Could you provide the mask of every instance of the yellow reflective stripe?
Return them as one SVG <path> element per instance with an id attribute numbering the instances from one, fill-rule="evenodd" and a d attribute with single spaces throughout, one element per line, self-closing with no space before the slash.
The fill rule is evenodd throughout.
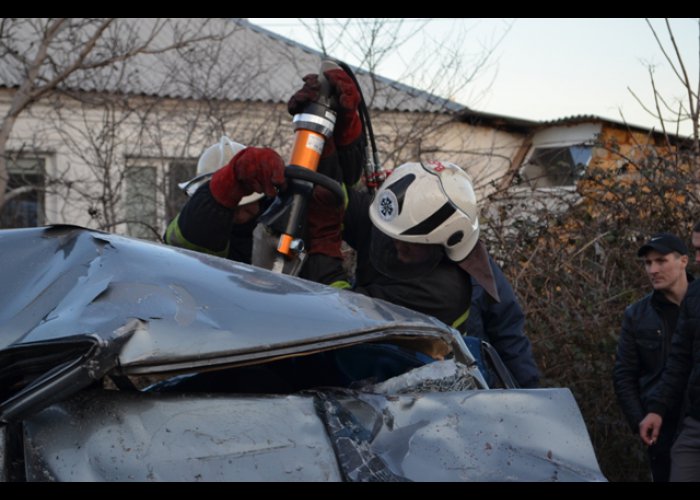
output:
<path id="1" fill-rule="evenodd" d="M 453 322 L 452 327 L 458 330 L 460 326 L 465 323 L 468 318 L 470 310 L 470 308 L 468 308 L 464 313 Z"/>
<path id="2" fill-rule="evenodd" d="M 349 204 L 349 197 L 346 184 L 343 182 L 341 185 L 344 197 L 344 210 L 347 210 L 347 208 Z M 341 231 L 344 231 L 344 222 L 345 221 L 341 222 Z M 337 287 L 340 288 L 351 288 L 351 287 L 348 282 L 348 287 Z"/>
<path id="3" fill-rule="evenodd" d="M 344 208 L 347 209 L 349 202 L 349 197 L 346 185 L 344 184 L 346 183 L 342 183 L 341 185 L 344 197 Z"/>
<path id="4" fill-rule="evenodd" d="M 228 242 L 226 246 L 222 251 L 213 251 L 204 247 L 191 243 L 183 236 L 179 226 L 179 214 L 171 222 L 168 226 L 165 239 L 166 243 L 170 245 L 195 251 L 225 258 L 228 256 L 229 244 Z"/>
<path id="5" fill-rule="evenodd" d="M 351 284 L 347 281 L 343 280 L 339 280 L 339 281 L 332 282 L 329 286 L 339 289 L 349 289 L 351 288 Z"/>

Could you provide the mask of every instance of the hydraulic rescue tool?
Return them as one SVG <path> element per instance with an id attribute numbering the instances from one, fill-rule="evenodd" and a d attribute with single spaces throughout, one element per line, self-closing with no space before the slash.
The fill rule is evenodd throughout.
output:
<path id="1" fill-rule="evenodd" d="M 288 181 L 288 188 L 277 196 L 274 202 L 260 218 L 253 235 L 253 264 L 283 274 L 298 275 L 306 257 L 304 235 L 308 202 L 315 185 L 328 189 L 335 197 L 338 204 L 344 203 L 345 197 L 342 186 L 336 180 L 317 172 L 326 141 L 332 138 L 336 119 L 336 102 L 330 85 L 323 73 L 327 71 L 341 68 L 353 79 L 359 91 L 359 85 L 351 69 L 346 64 L 324 59 L 318 77 L 321 86 L 318 99 L 307 104 L 293 119 L 295 137 L 290 162 L 284 171 Z M 369 135 L 368 148 L 372 146 L 372 154 L 367 154 L 367 163 L 364 167 L 366 187 L 372 191 L 383 181 L 383 173 L 379 167 L 378 155 L 367 108 L 360 91 L 361 101 L 359 112 L 365 136 Z"/>

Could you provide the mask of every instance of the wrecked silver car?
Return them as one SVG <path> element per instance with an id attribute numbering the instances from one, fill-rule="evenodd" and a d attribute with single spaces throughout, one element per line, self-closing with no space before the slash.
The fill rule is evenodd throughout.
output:
<path id="1" fill-rule="evenodd" d="M 0 479 L 7 481 L 509 481 L 604 481 L 576 402 L 567 389 L 510 390 L 488 389 L 460 335 L 437 320 L 385 302 L 198 253 L 71 226 L 0 231 L 1 270 L 0 307 Z"/>

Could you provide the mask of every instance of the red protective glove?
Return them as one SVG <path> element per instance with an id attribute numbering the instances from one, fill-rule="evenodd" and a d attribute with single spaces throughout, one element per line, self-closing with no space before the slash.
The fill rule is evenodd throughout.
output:
<path id="1" fill-rule="evenodd" d="M 213 196 L 218 203 L 229 208 L 235 208 L 243 197 L 255 192 L 262 193 L 272 197 L 277 196 L 276 186 L 283 190 L 286 186 L 285 172 L 285 164 L 280 155 L 270 148 L 247 147 L 234 156 L 229 163 L 215 172 L 210 181 L 210 189 Z"/>
<path id="2" fill-rule="evenodd" d="M 307 234 L 309 254 L 320 254 L 339 259 L 344 258 L 341 251 L 342 237 L 342 226 L 345 209 L 344 204 L 340 203 L 330 191 L 320 186 L 316 186 L 309 201 L 307 216 L 308 225 Z"/>
<path id="3" fill-rule="evenodd" d="M 349 75 L 343 70 L 338 68 L 325 71 L 324 75 L 329 82 L 334 96 L 338 104 L 336 122 L 334 130 L 334 140 L 337 145 L 342 146 L 350 144 L 360 136 L 362 129 L 360 118 L 357 110 L 361 99 L 359 91 Z M 293 115 L 301 112 L 308 103 L 317 101 L 320 93 L 320 85 L 317 74 L 310 74 L 303 77 L 304 86 L 291 97 L 288 103 L 288 111 Z"/>
<path id="4" fill-rule="evenodd" d="M 317 74 L 308 74 L 302 78 L 304 83 L 303 87 L 296 92 L 288 101 L 288 110 L 291 115 L 295 115 L 302 112 L 309 103 L 317 101 L 319 96 L 321 86 Z"/>

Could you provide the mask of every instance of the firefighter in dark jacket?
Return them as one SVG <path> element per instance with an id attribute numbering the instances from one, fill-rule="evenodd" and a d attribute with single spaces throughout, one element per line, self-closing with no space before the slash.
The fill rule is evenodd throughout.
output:
<path id="1" fill-rule="evenodd" d="M 284 160 L 271 148 L 246 147 L 223 136 L 219 143 L 207 149 L 200 158 L 197 169 L 197 176 L 184 187 L 190 197 L 176 218 L 171 221 L 166 231 L 165 242 L 171 245 L 229 258 L 240 262 L 251 263 L 252 235 L 258 217 L 270 204 L 279 189 L 285 189 Z M 339 105 L 333 137 L 327 140 L 321 156 L 319 171 L 349 186 L 355 184 L 360 178 L 365 157 L 365 145 L 358 113 L 359 95 L 347 74 L 341 70 L 330 70 L 326 75 L 337 95 Z M 289 104 L 290 112 L 295 115 L 298 108 L 312 97 L 306 93 L 297 92 Z M 320 85 L 316 75 L 308 75 L 304 78 L 306 92 L 318 92 Z"/>
<path id="2" fill-rule="evenodd" d="M 223 135 L 219 142 L 206 149 L 199 159 L 195 178 L 180 186 L 190 197 L 178 215 L 168 225 L 164 239 L 168 244 L 247 263 L 251 263 L 252 235 L 258 215 L 269 205 L 270 197 L 265 197 L 264 193 L 254 191 L 242 197 L 234 205 L 224 199 L 217 201 L 212 194 L 210 180 L 215 173 L 247 148 Z M 276 165 L 284 164 L 275 151 L 263 148 L 251 148 L 236 160 L 237 164 L 246 162 L 258 169 L 258 165 L 262 165 L 261 169 L 274 170 Z M 276 189 L 274 185 L 270 187 L 273 194 Z"/>
<path id="3" fill-rule="evenodd" d="M 649 410 L 650 395 L 659 382 L 670 350 L 672 335 L 675 329 L 680 309 L 680 305 L 693 278 L 686 271 L 688 263 L 688 249 L 681 239 L 668 232 L 655 235 L 639 249 L 638 256 L 642 258 L 645 269 L 654 290 L 643 298 L 627 307 L 624 315 L 613 374 L 614 388 L 621 408 L 632 430 L 636 434 L 644 417 Z M 680 414 L 680 401 L 668 410 L 666 424 L 656 443 L 648 449 L 652 477 L 655 482 L 665 482 L 669 480 L 670 464 L 670 451 Z"/>
<path id="4" fill-rule="evenodd" d="M 311 243 L 322 255 L 307 266 L 306 276 L 318 281 L 339 286 L 349 286 L 341 266 L 340 240 L 344 239 L 357 251 L 357 268 L 354 281 L 354 290 L 375 297 L 384 299 L 434 316 L 466 333 L 491 342 L 521 387 L 538 387 L 539 374 L 533 358 L 530 343 L 523 331 L 524 315 L 506 278 L 478 239 L 478 211 L 471 181 L 465 172 L 451 163 L 424 162 L 407 164 L 396 169 L 374 198 L 365 192 L 349 191 L 345 209 L 332 206 L 332 197 L 315 192 L 309 219 Z M 290 101 L 290 111 L 293 115 L 299 106 L 315 98 L 307 83 Z M 396 219 L 388 223 L 386 209 L 395 190 L 399 199 Z M 415 228 L 401 227 L 409 216 L 414 224 L 423 219 L 425 224 Z M 376 210 L 376 203 L 384 203 L 380 210 Z M 446 212 L 457 207 L 450 215 Z"/>
<path id="5" fill-rule="evenodd" d="M 352 286 L 355 291 L 379 298 L 432 315 L 457 328 L 465 324 L 471 297 L 471 277 L 481 284 L 495 302 L 499 301 L 497 286 L 485 247 L 479 241 L 478 211 L 472 186 L 467 174 L 457 166 L 448 163 L 428 162 L 408 164 L 398 168 L 377 196 L 385 204 L 370 219 L 372 195 L 360 190 L 348 189 L 345 204 L 337 205 L 328 191 L 316 187 L 309 205 L 306 246 L 309 256 L 300 276 L 342 288 L 351 288 L 351 283 L 342 266 L 341 242 L 344 238 L 357 252 L 357 270 Z M 276 188 L 284 189 L 283 179 L 273 179 L 279 172 L 279 160 L 266 148 L 246 148 L 215 173 L 210 183 L 200 187 L 168 229 L 166 242 L 232 257 L 235 245 L 226 239 L 239 229 L 232 219 L 240 198 L 256 190 L 274 194 Z M 325 72 L 335 91 L 340 107 L 333 139 L 328 141 L 321 158 L 320 171 L 350 186 L 359 180 L 364 159 L 364 148 L 357 108 L 359 96 L 353 84 L 342 74 Z M 315 98 L 317 77 L 307 74 L 304 87 L 291 98 L 289 105 L 290 114 L 296 114 L 303 105 Z M 392 222 L 386 211 L 399 178 L 403 178 L 397 200 L 397 218 Z M 420 219 L 432 219 L 421 227 L 405 228 L 412 236 L 394 234 L 392 227 L 399 221 L 416 225 Z M 240 162 L 248 158 L 262 162 L 260 171 L 257 175 Z M 234 191 L 237 196 L 228 198 L 222 186 Z M 524 384 L 529 387 L 536 385 L 536 378 L 530 377 Z M 243 190 L 233 189 L 238 181 L 243 183 Z M 520 348 L 516 356 L 531 353 Z M 505 353 L 507 360 L 515 356 L 511 353 Z M 410 211 L 411 221 L 403 220 Z"/>
<path id="6" fill-rule="evenodd" d="M 478 211 L 475 195 L 469 177 L 459 166 L 446 162 L 407 163 L 397 167 L 373 197 L 368 193 L 350 190 L 347 210 L 341 220 L 342 210 L 338 211 L 336 220 L 327 220 L 323 223 L 338 229 L 320 231 L 329 235 L 327 247 L 334 245 L 336 256 L 343 238 L 357 253 L 357 265 L 353 289 L 358 292 L 429 314 L 456 328 L 462 326 L 466 319 L 471 299 L 470 269 L 479 268 L 478 278 L 487 281 L 487 286 L 495 294 L 495 288 L 485 249 L 478 239 L 479 233 Z M 340 282 L 346 276 L 337 259 L 326 273 L 319 273 L 319 281 Z M 340 234 L 341 222 L 344 229 Z"/>
<path id="7" fill-rule="evenodd" d="M 525 323 L 525 316 L 516 297 L 512 287 L 496 262 L 489 255 L 489 263 L 494 276 L 500 301 L 496 301 L 485 292 L 483 288 L 472 278 L 472 300 L 465 331 L 467 335 L 479 338 L 492 344 L 521 388 L 535 388 L 539 386 L 539 379 L 540 375 L 533 356 L 531 344 L 524 331 Z"/>

